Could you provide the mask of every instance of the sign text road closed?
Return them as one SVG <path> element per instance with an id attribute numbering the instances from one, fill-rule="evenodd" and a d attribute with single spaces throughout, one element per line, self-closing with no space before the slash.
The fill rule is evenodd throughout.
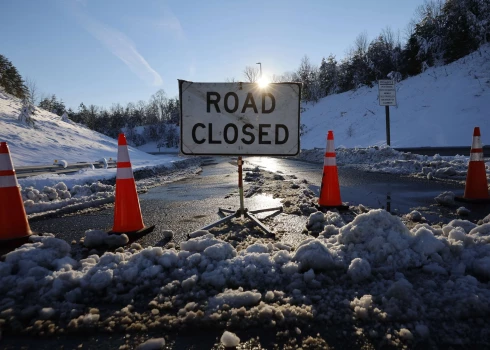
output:
<path id="1" fill-rule="evenodd" d="M 379 80 L 378 82 L 379 94 L 379 102 L 381 106 L 394 106 L 397 104 L 396 101 L 396 93 L 395 82 L 392 80 Z"/>
<path id="2" fill-rule="evenodd" d="M 293 156 L 298 154 L 300 149 L 299 139 L 300 109 L 300 83 L 279 83 L 261 87 L 254 83 L 202 83 L 179 80 L 179 88 L 181 108 L 181 153 L 188 155 L 270 155 Z"/>

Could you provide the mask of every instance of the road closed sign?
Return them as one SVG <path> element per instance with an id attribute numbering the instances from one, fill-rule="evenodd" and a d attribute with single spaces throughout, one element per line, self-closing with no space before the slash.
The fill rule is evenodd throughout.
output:
<path id="1" fill-rule="evenodd" d="M 300 103 L 301 85 L 297 83 L 272 83 L 262 87 L 255 83 L 204 83 L 179 80 L 179 88 L 181 108 L 181 153 L 188 155 L 254 155 L 293 156 L 298 154 L 300 149 L 299 135 L 300 115 Z"/>

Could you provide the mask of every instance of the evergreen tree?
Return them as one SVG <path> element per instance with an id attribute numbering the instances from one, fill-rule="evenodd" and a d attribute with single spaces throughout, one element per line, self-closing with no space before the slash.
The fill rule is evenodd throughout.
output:
<path id="1" fill-rule="evenodd" d="M 18 118 L 20 122 L 30 127 L 34 127 L 34 120 L 32 117 L 35 113 L 35 108 L 28 97 L 27 97 L 23 99 L 22 104 L 21 112 Z"/>
<path id="2" fill-rule="evenodd" d="M 320 88 L 322 93 L 322 97 L 332 94 L 337 92 L 338 87 L 337 86 L 337 62 L 335 59 L 335 57 L 330 54 L 326 61 L 323 57 L 319 70 L 319 80 Z"/>
<path id="3" fill-rule="evenodd" d="M 0 86 L 4 88 L 5 92 L 23 100 L 29 96 L 27 88 L 23 80 L 16 67 L 4 56 L 0 54 Z"/>

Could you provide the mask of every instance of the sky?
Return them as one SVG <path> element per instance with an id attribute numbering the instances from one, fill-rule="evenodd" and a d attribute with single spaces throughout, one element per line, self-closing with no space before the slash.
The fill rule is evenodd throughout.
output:
<path id="1" fill-rule="evenodd" d="M 3 0 L 0 6 L 0 53 L 8 58 L 17 68 L 21 75 L 35 82 L 39 91 L 45 95 L 55 94 L 69 107 L 76 109 L 80 103 L 109 107 L 114 103 L 125 103 L 149 99 L 152 94 L 162 88 L 169 97 L 178 97 L 178 79 L 194 81 L 224 81 L 228 79 L 244 80 L 243 71 L 246 66 L 258 67 L 257 62 L 261 62 L 264 76 L 296 70 L 303 56 L 308 55 L 312 63 L 319 65 L 322 58 L 332 54 L 340 61 L 360 33 L 366 32 L 370 41 L 388 26 L 399 32 L 403 41 L 405 27 L 413 17 L 416 9 L 424 0 L 395 1 L 391 0 L 311 0 L 302 2 L 286 0 L 246 1 L 211 0 L 207 1 L 105 0 Z"/>

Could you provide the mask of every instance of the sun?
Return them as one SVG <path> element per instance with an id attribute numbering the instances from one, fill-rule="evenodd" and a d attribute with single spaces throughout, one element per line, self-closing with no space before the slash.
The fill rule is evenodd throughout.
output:
<path id="1" fill-rule="evenodd" d="M 263 77 L 259 79 L 258 82 L 260 88 L 265 88 L 269 85 L 270 81 L 265 77 Z"/>

